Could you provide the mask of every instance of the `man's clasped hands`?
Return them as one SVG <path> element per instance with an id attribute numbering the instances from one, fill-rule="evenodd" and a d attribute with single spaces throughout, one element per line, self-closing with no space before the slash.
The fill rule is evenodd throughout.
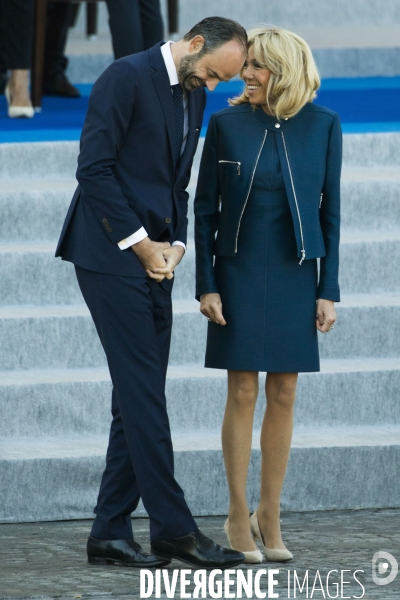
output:
<path id="1" fill-rule="evenodd" d="M 170 279 L 174 278 L 174 269 L 181 260 L 185 252 L 184 247 L 180 245 L 171 246 L 169 242 L 152 242 L 148 236 L 140 242 L 133 245 L 132 249 L 138 257 L 141 263 L 145 269 L 148 276 L 153 279 L 160 282 L 165 278 Z"/>

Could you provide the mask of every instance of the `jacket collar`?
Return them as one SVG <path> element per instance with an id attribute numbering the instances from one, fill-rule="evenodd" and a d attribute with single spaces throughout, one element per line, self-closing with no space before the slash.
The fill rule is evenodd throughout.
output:
<path id="1" fill-rule="evenodd" d="M 161 46 L 163 46 L 165 42 L 159 42 L 148 50 L 149 56 L 150 65 L 155 71 L 164 70 L 168 81 L 168 76 L 163 57 L 161 53 Z"/>
<path id="2" fill-rule="evenodd" d="M 283 119 L 279 120 L 275 117 L 267 114 L 258 106 L 254 112 L 255 118 L 267 129 L 271 131 L 279 132 L 284 130 L 288 123 L 289 119 Z M 253 112 L 253 109 L 250 105 L 250 108 Z"/>

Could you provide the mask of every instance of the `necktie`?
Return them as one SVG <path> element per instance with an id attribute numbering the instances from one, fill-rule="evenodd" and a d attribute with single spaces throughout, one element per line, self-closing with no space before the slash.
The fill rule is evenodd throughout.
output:
<path id="1" fill-rule="evenodd" d="M 181 150 L 182 146 L 184 129 L 184 117 L 183 94 L 183 90 L 179 83 L 175 85 L 172 85 L 173 96 L 173 100 L 175 113 L 176 137 L 175 144 L 175 154 L 176 164 L 178 167 L 181 154 Z"/>

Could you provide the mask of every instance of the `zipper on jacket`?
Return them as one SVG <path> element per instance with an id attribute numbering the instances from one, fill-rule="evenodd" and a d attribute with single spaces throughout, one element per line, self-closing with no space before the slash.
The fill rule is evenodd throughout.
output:
<path id="1" fill-rule="evenodd" d="M 301 218 L 297 198 L 293 179 L 292 174 L 291 168 L 288 155 L 285 139 L 283 131 L 281 133 L 283 141 L 285 152 L 287 162 L 290 176 L 293 193 L 297 211 L 300 229 L 301 238 L 302 246 L 301 255 L 301 259 L 299 263 L 301 265 L 304 260 L 306 255 L 305 251 L 304 242 L 303 232 Z"/>
<path id="2" fill-rule="evenodd" d="M 323 199 L 323 193 L 320 194 L 320 199 L 319 208 L 321 208 L 321 206 Z"/>
<path id="3" fill-rule="evenodd" d="M 259 152 L 256 159 L 252 174 L 248 191 L 242 211 L 239 220 L 235 244 L 235 254 L 237 253 L 238 239 L 238 238 L 242 217 L 247 204 L 250 193 L 252 186 L 255 173 L 261 153 L 264 146 L 268 131 L 266 128 L 265 132 Z"/>
<path id="4" fill-rule="evenodd" d="M 236 164 L 237 166 L 237 175 L 240 175 L 241 162 L 237 161 L 221 160 L 219 160 L 219 163 L 221 163 Z"/>

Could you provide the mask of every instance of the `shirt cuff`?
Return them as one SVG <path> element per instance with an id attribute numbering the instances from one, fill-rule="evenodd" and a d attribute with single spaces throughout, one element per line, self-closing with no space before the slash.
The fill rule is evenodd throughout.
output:
<path id="1" fill-rule="evenodd" d="M 185 254 L 187 249 L 186 246 L 183 242 L 179 241 L 174 241 L 172 244 L 172 246 L 176 246 L 178 245 L 183 247 L 185 251 Z"/>
<path id="2" fill-rule="evenodd" d="M 141 227 L 140 229 L 125 239 L 119 242 L 118 245 L 121 250 L 125 250 L 138 243 L 147 237 L 148 235 L 144 227 Z"/>

